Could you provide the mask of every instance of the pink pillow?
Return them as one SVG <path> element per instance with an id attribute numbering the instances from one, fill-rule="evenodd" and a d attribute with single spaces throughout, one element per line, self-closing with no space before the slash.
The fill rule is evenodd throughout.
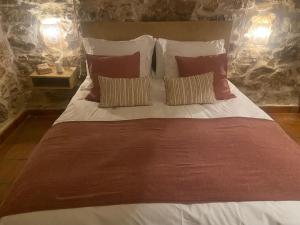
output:
<path id="1" fill-rule="evenodd" d="M 99 102 L 100 98 L 100 88 L 98 78 L 98 76 L 101 76 L 113 78 L 134 78 L 139 77 L 140 73 L 140 54 L 141 53 L 137 52 L 131 55 L 119 56 L 107 56 L 91 55 L 87 54 L 86 57 L 89 70 L 91 79 L 93 83 L 93 87 L 90 92 L 86 98 L 87 100 L 92 101 Z"/>
<path id="2" fill-rule="evenodd" d="M 188 76 L 204 74 L 210 72 L 214 72 L 214 90 L 216 99 L 221 100 L 230 99 L 235 97 L 235 95 L 231 93 L 228 82 L 227 77 L 227 53 L 223 54 L 209 56 L 189 57 L 175 56 L 177 63 L 180 76 Z"/>

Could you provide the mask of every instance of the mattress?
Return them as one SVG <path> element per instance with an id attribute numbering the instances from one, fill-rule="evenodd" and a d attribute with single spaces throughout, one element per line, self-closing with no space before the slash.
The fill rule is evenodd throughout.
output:
<path id="1" fill-rule="evenodd" d="M 89 87 L 91 82 L 88 77 L 83 83 L 70 102 L 67 108 L 59 118 L 55 122 L 55 124 L 62 122 L 73 121 L 116 121 L 137 119 L 150 118 L 212 118 L 235 117 L 243 117 L 265 119 L 271 120 L 272 119 L 249 99 L 230 82 L 230 86 L 232 93 L 236 95 L 236 98 L 224 101 L 218 101 L 214 104 L 209 104 L 199 105 L 199 104 L 179 106 L 169 106 L 165 104 L 165 89 L 163 79 L 153 79 L 151 87 L 152 89 L 152 105 L 150 106 L 129 107 L 111 108 L 99 108 L 97 103 L 84 100 L 89 91 Z"/>
<path id="2" fill-rule="evenodd" d="M 76 208 L 56 210 L 51 210 L 20 214 L 2 218 L 0 224 L 5 225 L 26 225 L 53 224 L 57 225 L 64 224 L 82 225 L 89 224 L 97 225 L 128 224 L 162 224 L 166 225 L 181 224 L 198 224 L 229 225 L 242 224 L 247 225 L 260 224 L 265 225 L 278 224 L 293 225 L 300 224 L 300 202 L 296 201 L 256 201 L 252 202 L 237 202 L 215 203 L 191 204 L 167 204 L 163 203 L 102 206 Z M 97 103 L 85 101 L 85 96 L 87 95 L 90 82 L 88 77 L 81 86 L 73 98 L 65 111 L 55 122 L 55 124 L 71 121 L 116 121 L 149 118 L 202 118 L 244 117 L 271 120 L 271 118 L 239 91 L 234 85 L 230 83 L 230 87 L 236 98 L 225 101 L 219 101 L 215 104 L 207 105 L 169 106 L 164 104 L 165 98 L 163 80 L 159 79 L 154 79 L 152 83 L 153 92 L 153 106 L 103 109 L 97 107 Z"/>

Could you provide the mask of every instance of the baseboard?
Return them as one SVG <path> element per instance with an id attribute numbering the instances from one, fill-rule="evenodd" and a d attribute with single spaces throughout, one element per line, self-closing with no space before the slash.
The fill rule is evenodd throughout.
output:
<path id="1" fill-rule="evenodd" d="M 267 113 L 299 113 L 299 106 L 261 106 L 259 107 Z"/>
<path id="2" fill-rule="evenodd" d="M 0 131 L 0 143 L 1 145 L 4 141 L 28 116 L 45 116 L 58 115 L 58 116 L 65 110 L 63 109 L 27 109 L 29 110 L 25 110 L 18 115 L 6 128 L 5 127 L 1 133 Z"/>
<path id="3" fill-rule="evenodd" d="M 2 144 L 5 139 L 26 119 L 27 115 L 28 117 L 27 111 L 23 111 L 15 118 L 14 118 L 12 122 L 6 126 L 0 134 L 0 144 Z"/>

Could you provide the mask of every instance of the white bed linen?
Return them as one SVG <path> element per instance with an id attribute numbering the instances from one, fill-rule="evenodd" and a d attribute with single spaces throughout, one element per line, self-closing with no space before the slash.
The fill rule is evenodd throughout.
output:
<path id="1" fill-rule="evenodd" d="M 156 224 L 163 225 L 273 225 L 300 225 L 300 201 L 266 201 L 264 202 L 247 202 L 196 204 L 140 204 L 92 207 L 45 211 L 21 214 L 5 217 L 0 220 L 0 225 L 114 225 L 135 225 L 139 224 L 148 225 Z M 245 96 L 232 84 L 229 85 L 237 98 L 225 101 L 220 101 L 212 105 L 197 105 L 172 107 L 164 105 L 164 88 L 162 80 L 154 80 L 152 88 L 154 92 L 153 99 L 153 106 L 129 108 L 102 109 L 97 107 L 97 103 L 89 102 L 84 100 L 87 93 L 87 88 L 89 84 L 89 80 L 87 79 L 73 98 L 66 110 L 58 119 L 56 123 L 68 121 L 103 121 L 124 120 L 146 118 L 197 118 L 240 117 L 248 117 L 266 119 L 271 119 L 268 115 L 261 110 Z"/>
<path id="2" fill-rule="evenodd" d="M 2 225 L 300 225 L 299 202 L 243 202 L 241 203 L 222 203 L 200 204 L 187 205 L 179 204 L 138 204 L 100 207 L 90 207 L 62 210 L 44 211 L 17 215 L 3 218 L 0 223 Z"/>
<path id="3" fill-rule="evenodd" d="M 70 121 L 115 121 L 136 119 L 149 118 L 209 118 L 232 117 L 246 117 L 266 119 L 272 120 L 271 118 L 243 94 L 230 82 L 230 87 L 232 91 L 237 97 L 226 101 L 218 101 L 214 104 L 199 105 L 199 104 L 180 106 L 169 106 L 165 104 L 165 91 L 163 79 L 152 79 L 152 106 L 127 107 L 115 108 L 99 108 L 98 103 L 94 102 L 86 101 L 85 98 L 89 91 L 90 85 L 90 80 L 87 78 L 72 99 L 64 113 L 57 119 L 55 123 Z"/>

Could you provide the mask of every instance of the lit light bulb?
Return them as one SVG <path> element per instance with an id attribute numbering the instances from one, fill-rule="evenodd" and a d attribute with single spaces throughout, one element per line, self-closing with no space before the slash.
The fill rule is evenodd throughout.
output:
<path id="1" fill-rule="evenodd" d="M 41 25 L 40 30 L 43 37 L 46 45 L 51 46 L 59 44 L 60 40 L 62 37 L 62 33 L 60 27 L 60 19 L 58 18 L 46 18 L 41 21 Z"/>
<path id="2" fill-rule="evenodd" d="M 267 43 L 272 32 L 271 26 L 265 25 L 258 25 L 251 27 L 251 28 L 247 34 L 245 36 L 248 38 L 253 42 L 257 44 L 265 44 Z"/>
<path id="3" fill-rule="evenodd" d="M 46 25 L 52 25 L 59 24 L 60 23 L 60 19 L 58 18 L 46 18 L 42 20 L 41 23 L 41 24 Z"/>
<path id="4" fill-rule="evenodd" d="M 44 37 L 45 38 L 49 39 L 50 42 L 55 43 L 59 41 L 59 38 L 61 33 L 59 28 L 55 26 L 47 26 L 42 29 L 42 34 Z"/>
<path id="5" fill-rule="evenodd" d="M 269 27 L 263 26 L 259 26 L 253 30 L 253 38 L 256 39 L 268 39 L 270 37 L 271 33 L 271 28 Z"/>

